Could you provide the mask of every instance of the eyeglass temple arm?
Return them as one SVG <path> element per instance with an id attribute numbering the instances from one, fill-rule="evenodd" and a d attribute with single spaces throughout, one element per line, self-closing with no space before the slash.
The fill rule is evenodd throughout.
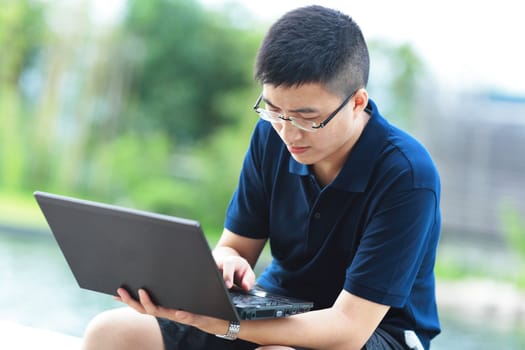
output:
<path id="1" fill-rule="evenodd" d="M 262 94 L 261 94 L 256 101 L 256 102 L 253 107 L 253 108 L 256 112 L 259 107 L 259 105 L 262 99 Z"/>
<path id="2" fill-rule="evenodd" d="M 352 94 L 348 96 L 336 110 L 326 119 L 316 126 L 312 126 L 312 128 L 317 129 L 324 128 L 328 122 L 332 120 L 339 112 L 340 110 L 346 106 L 346 105 L 356 93 L 359 90 L 355 90 Z"/>

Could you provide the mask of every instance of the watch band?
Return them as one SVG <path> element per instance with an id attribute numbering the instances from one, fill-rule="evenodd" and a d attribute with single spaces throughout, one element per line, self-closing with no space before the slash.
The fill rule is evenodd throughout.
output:
<path id="1" fill-rule="evenodd" d="M 230 321 L 227 333 L 223 335 L 216 335 L 217 337 L 233 341 L 233 340 L 237 339 L 240 329 L 240 323 L 237 321 Z"/>

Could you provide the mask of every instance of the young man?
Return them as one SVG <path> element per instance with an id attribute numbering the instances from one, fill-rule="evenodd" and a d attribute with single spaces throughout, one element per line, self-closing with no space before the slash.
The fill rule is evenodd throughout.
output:
<path id="1" fill-rule="evenodd" d="M 213 253 L 228 288 L 235 283 L 248 290 L 256 284 L 253 268 L 266 242 L 270 243 L 273 261 L 257 280 L 259 286 L 269 291 L 314 301 L 315 310 L 281 319 L 243 321 L 238 325 L 222 320 L 154 306 L 145 291 L 140 291 L 140 301 L 135 301 L 123 290 L 119 290 L 119 298 L 139 313 L 126 309 L 108 312 L 97 317 L 87 330 L 83 349 L 256 349 L 363 349 L 428 349 L 432 338 L 440 332 L 436 307 L 433 270 L 440 227 L 439 197 L 440 193 L 438 173 L 428 153 L 415 139 L 387 122 L 370 99 L 366 90 L 369 68 L 368 50 L 359 27 L 347 15 L 315 5 L 288 12 L 270 28 L 258 52 L 255 75 L 264 88 L 254 107 L 261 119 L 255 128 L 243 166 L 238 187 L 228 208 L 223 235 Z M 235 341 L 214 336 L 226 334 Z"/>

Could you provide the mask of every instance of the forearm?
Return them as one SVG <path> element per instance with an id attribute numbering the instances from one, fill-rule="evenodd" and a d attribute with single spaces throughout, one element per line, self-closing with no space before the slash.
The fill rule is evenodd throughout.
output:
<path id="1" fill-rule="evenodd" d="M 245 321 L 241 322 L 239 337 L 245 340 L 264 345 L 269 345 L 274 344 L 305 347 L 307 348 L 329 350 L 344 350 L 361 349 L 370 335 L 363 334 L 358 322 L 353 322 L 342 312 L 335 308 L 321 310 L 314 311 L 285 318 L 266 320 Z"/>

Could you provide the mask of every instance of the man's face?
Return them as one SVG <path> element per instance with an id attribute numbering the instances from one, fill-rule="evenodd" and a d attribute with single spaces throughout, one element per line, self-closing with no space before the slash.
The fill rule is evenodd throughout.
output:
<path id="1" fill-rule="evenodd" d="M 272 123 L 273 127 L 286 145 L 293 158 L 300 163 L 311 165 L 318 165 L 322 163 L 328 166 L 342 164 L 357 139 L 356 135 L 362 130 L 356 130 L 356 120 L 362 109 L 356 107 L 355 97 L 353 97 L 324 128 L 319 129 L 315 132 L 310 132 L 299 129 L 287 121 L 280 123 Z M 340 97 L 329 91 L 322 83 L 312 83 L 292 87 L 280 86 L 276 87 L 270 84 L 263 84 L 263 99 L 266 103 L 266 109 L 280 113 L 287 117 L 301 118 L 319 123 L 326 119 L 332 112 L 338 108 L 343 101 Z"/>

